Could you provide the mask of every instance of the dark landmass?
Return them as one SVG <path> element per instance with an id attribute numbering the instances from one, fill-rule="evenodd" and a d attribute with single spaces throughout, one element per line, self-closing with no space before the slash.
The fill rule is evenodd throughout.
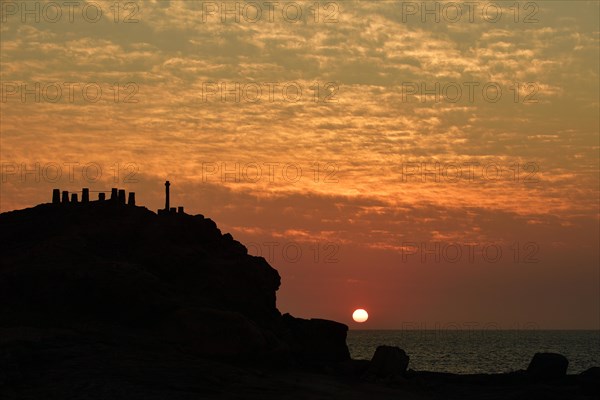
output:
<path id="1" fill-rule="evenodd" d="M 261 257 L 250 256 L 246 248 L 229 234 L 222 234 L 212 219 L 180 213 L 157 215 L 147 209 L 108 201 L 46 205 L 0 214 L 0 399 L 201 399 L 224 398 L 255 399 L 585 399 L 598 397 L 599 369 L 591 369 L 580 375 L 566 375 L 566 360 L 557 355 L 536 355 L 527 371 L 490 375 L 459 375 L 407 370 L 409 358 L 400 348 L 380 347 L 371 361 L 351 360 L 346 343 L 347 326 L 330 320 L 297 318 L 278 312 L 275 294 L 280 285 L 280 275 Z"/>

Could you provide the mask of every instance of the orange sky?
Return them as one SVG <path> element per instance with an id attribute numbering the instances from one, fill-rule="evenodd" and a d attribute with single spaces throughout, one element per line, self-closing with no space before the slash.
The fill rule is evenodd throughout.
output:
<path id="1" fill-rule="evenodd" d="M 164 180 L 171 180 L 172 203 L 214 219 L 224 233 L 229 232 L 280 271 L 283 283 L 278 296 L 278 309 L 298 316 L 331 318 L 350 324 L 351 328 L 478 327 L 600 328 L 599 221 L 599 3 L 594 1 L 539 1 L 515 11 L 513 2 L 494 2 L 495 10 L 477 4 L 471 15 L 463 2 L 461 18 L 447 2 L 427 2 L 428 15 L 419 2 L 361 1 L 317 2 L 319 13 L 315 15 L 313 2 L 282 2 L 274 9 L 260 0 L 261 16 L 246 2 L 231 3 L 221 21 L 221 2 L 183 1 L 153 1 L 121 2 L 118 15 L 113 1 L 77 2 L 72 11 L 43 2 L 2 2 L 0 33 L 0 104 L 1 212 L 50 201 L 52 188 L 105 190 L 116 186 L 137 192 L 137 203 L 155 210 L 163 205 Z M 369 310 L 370 320 L 361 326 L 350 321 L 353 309 L 361 307 Z"/>

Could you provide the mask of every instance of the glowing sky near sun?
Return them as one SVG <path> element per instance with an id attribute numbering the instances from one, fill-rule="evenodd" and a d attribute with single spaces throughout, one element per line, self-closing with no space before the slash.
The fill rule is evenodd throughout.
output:
<path id="1" fill-rule="evenodd" d="M 213 218 L 224 232 L 229 232 L 278 269 L 284 280 L 278 296 L 279 309 L 300 316 L 324 317 L 350 322 L 353 304 L 377 311 L 369 321 L 372 328 L 429 327 L 447 324 L 511 327 L 600 328 L 600 279 L 598 270 L 599 124 L 599 4 L 594 1 L 537 1 L 534 8 L 508 9 L 516 2 L 495 2 L 505 13 L 493 23 L 480 14 L 452 23 L 444 13 L 438 23 L 398 1 L 343 1 L 319 4 L 319 16 L 314 15 L 314 2 L 295 2 L 304 12 L 298 23 L 283 17 L 278 8 L 271 21 L 267 11 L 255 23 L 243 18 L 221 22 L 217 1 L 137 1 L 115 13 L 113 0 L 92 2 L 104 13 L 93 23 L 76 11 L 72 23 L 65 12 L 58 22 L 47 21 L 55 14 L 41 14 L 39 23 L 3 1 L 0 48 L 1 107 L 0 124 L 0 156 L 2 164 L 0 212 L 49 202 L 52 188 L 101 190 L 117 186 L 137 192 L 137 202 L 154 210 L 162 206 L 163 180 L 171 180 L 172 203 Z"/>

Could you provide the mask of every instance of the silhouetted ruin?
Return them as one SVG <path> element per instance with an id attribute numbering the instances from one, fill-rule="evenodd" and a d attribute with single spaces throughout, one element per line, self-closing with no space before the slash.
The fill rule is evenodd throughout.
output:
<path id="1" fill-rule="evenodd" d="M 55 204 L 59 204 L 60 202 L 60 189 L 53 189 L 53 194 L 52 203 Z"/>
<path id="2" fill-rule="evenodd" d="M 71 193 L 69 199 L 69 191 L 62 191 L 62 196 L 60 189 L 53 189 L 52 200 L 52 204 L 60 204 L 79 203 L 79 197 L 78 192 Z M 123 189 L 111 188 L 111 199 L 114 203 L 125 205 L 126 191 Z M 84 204 L 90 203 L 90 188 L 83 188 L 81 192 L 81 203 Z M 135 192 L 129 192 L 127 199 L 127 205 L 135 206 Z M 106 191 L 96 191 L 98 194 L 98 201 L 102 202 L 106 201 Z"/>
<path id="3" fill-rule="evenodd" d="M 82 191 L 82 203 L 88 203 L 89 201 L 89 188 L 83 188 Z"/>
<path id="4" fill-rule="evenodd" d="M 126 194 L 125 190 L 121 189 L 119 190 L 118 191 L 118 198 L 119 204 L 125 204 Z"/>
<path id="5" fill-rule="evenodd" d="M 178 214 L 176 213 L 183 214 L 184 214 L 184 208 L 183 206 L 175 207 L 170 207 L 170 185 L 171 185 L 169 181 L 165 181 L 165 208 L 161 210 L 161 209 L 158 210 L 158 214 L 161 215 Z"/>
<path id="6" fill-rule="evenodd" d="M 102 202 L 106 201 L 106 194 L 109 191 L 92 191 L 88 188 L 82 188 L 81 193 L 81 201 L 79 201 L 79 192 L 62 191 L 56 187 L 52 192 L 52 204 L 85 204 L 90 203 L 90 192 L 98 192 L 98 202 Z M 125 189 L 111 188 L 110 193 L 110 201 L 116 204 L 121 205 L 136 206 L 135 192 L 130 192 L 127 194 Z M 170 207 L 170 181 L 165 181 L 165 208 L 157 210 L 159 215 L 184 214 L 184 206 Z"/>
<path id="7" fill-rule="evenodd" d="M 170 208 L 170 183 L 171 182 L 167 181 L 165 183 L 165 210 L 169 210 Z"/>

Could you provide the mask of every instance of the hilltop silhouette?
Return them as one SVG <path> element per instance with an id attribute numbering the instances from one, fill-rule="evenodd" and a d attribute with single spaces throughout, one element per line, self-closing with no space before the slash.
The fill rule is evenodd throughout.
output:
<path id="1" fill-rule="evenodd" d="M 95 327 L 100 330 L 124 328 L 147 331 L 182 345 L 195 354 L 238 359 L 252 359 L 287 364 L 315 364 L 348 360 L 349 353 L 345 343 L 347 326 L 331 321 L 297 319 L 280 313 L 276 306 L 276 292 L 280 285 L 280 275 L 264 258 L 250 255 L 245 247 L 228 233 L 223 234 L 212 220 L 200 215 L 189 215 L 169 208 L 168 181 L 166 207 L 159 215 L 143 207 L 135 206 L 134 195 L 126 205 L 124 191 L 113 190 L 111 199 L 89 201 L 89 194 L 84 194 L 85 202 L 78 202 L 75 193 L 71 198 L 63 192 L 62 202 L 57 201 L 56 189 L 53 203 L 0 215 L 0 250 L 2 257 L 0 272 L 0 325 L 30 325 L 49 328 Z"/>
<path id="2" fill-rule="evenodd" d="M 351 360 L 346 342 L 347 326 L 332 320 L 295 318 L 276 309 L 276 293 L 282 282 L 277 271 L 263 258 L 249 255 L 245 246 L 217 228 L 215 222 L 201 215 L 187 215 L 182 207 L 170 208 L 169 181 L 165 186 L 165 207 L 157 213 L 136 205 L 135 194 L 113 188 L 108 199 L 104 192 L 98 193 L 98 200 L 92 200 L 87 188 L 78 193 L 54 190 L 51 203 L 0 214 L 0 399 L 125 399 L 129 400 L 222 398 L 259 399 L 361 399 L 416 398 L 498 399 L 503 398 L 584 399 L 600 393 L 597 383 L 600 369 L 595 367 L 577 376 L 566 376 L 568 359 L 556 354 L 536 354 L 527 371 L 492 375 L 459 375 L 407 370 L 410 357 L 398 347 L 380 346 L 371 361 Z"/>

